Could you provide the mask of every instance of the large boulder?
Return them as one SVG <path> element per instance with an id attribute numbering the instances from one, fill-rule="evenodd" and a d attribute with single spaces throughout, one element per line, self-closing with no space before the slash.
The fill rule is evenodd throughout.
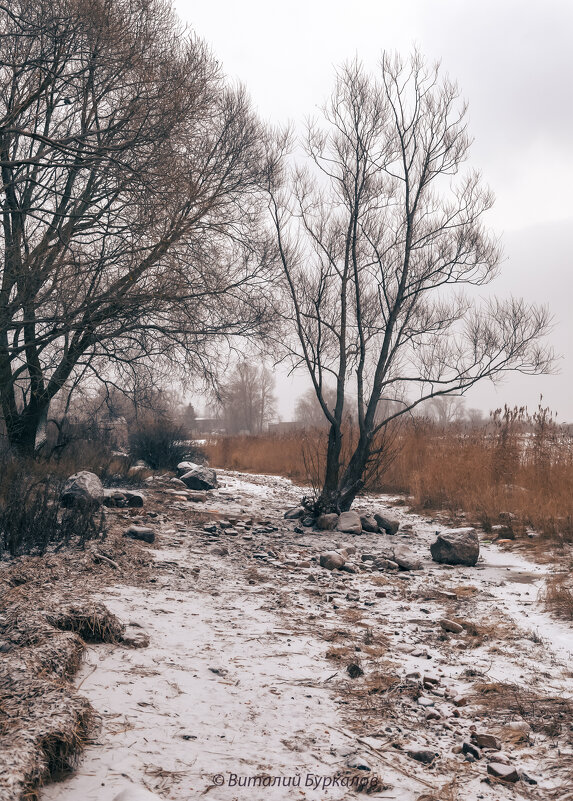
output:
<path id="1" fill-rule="evenodd" d="M 374 533 L 378 531 L 378 524 L 374 517 L 370 515 L 361 515 L 360 519 L 363 531 Z"/>
<path id="2" fill-rule="evenodd" d="M 317 529 L 322 530 L 332 530 L 336 528 L 339 519 L 339 515 L 335 513 L 326 513 L 320 515 L 317 519 L 315 524 Z"/>
<path id="3" fill-rule="evenodd" d="M 105 492 L 102 484 L 98 476 L 92 472 L 88 471 L 81 471 L 67 478 L 61 494 L 60 501 L 61 505 L 65 508 L 79 507 L 88 508 L 97 508 L 103 504 L 105 496 Z"/>
<path id="4" fill-rule="evenodd" d="M 204 466 L 198 465 L 192 465 L 189 470 L 180 476 L 182 482 L 191 490 L 211 490 L 217 488 L 217 479 L 215 471 Z M 177 465 L 179 470 L 181 465 Z M 193 463 L 186 463 L 190 465 Z"/>
<path id="5" fill-rule="evenodd" d="M 387 534 L 392 535 L 396 534 L 399 529 L 400 524 L 397 520 L 388 518 L 380 514 L 376 513 L 374 516 L 379 528 L 387 533 Z"/>
<path id="6" fill-rule="evenodd" d="M 320 566 L 328 570 L 341 569 L 345 565 L 346 559 L 342 554 L 336 551 L 328 551 L 320 554 L 319 561 Z"/>
<path id="7" fill-rule="evenodd" d="M 469 528 L 449 529 L 438 533 L 435 542 L 430 547 L 432 558 L 435 562 L 453 565 L 475 566 L 479 556 L 479 540 L 476 529 Z"/>
<path id="8" fill-rule="evenodd" d="M 392 560 L 403 570 L 407 571 L 414 570 L 422 570 L 423 568 L 421 560 L 411 551 L 409 549 L 401 547 L 395 549 L 392 556 Z"/>
<path id="9" fill-rule="evenodd" d="M 343 513 L 339 516 L 336 527 L 336 530 L 346 533 L 358 534 L 362 534 L 362 526 L 360 516 L 355 511 L 348 511 Z"/>

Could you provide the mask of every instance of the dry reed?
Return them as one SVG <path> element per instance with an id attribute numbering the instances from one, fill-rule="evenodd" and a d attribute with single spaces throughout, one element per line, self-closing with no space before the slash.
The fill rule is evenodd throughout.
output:
<path id="1" fill-rule="evenodd" d="M 469 519 L 495 536 L 523 537 L 528 530 L 535 530 L 539 536 L 523 539 L 545 546 L 562 547 L 573 542 L 573 435 L 568 427 L 557 425 L 548 410 L 540 408 L 531 415 L 524 409 L 505 408 L 493 414 L 489 423 L 473 429 L 458 423 L 443 426 L 424 418 L 410 420 L 396 427 L 388 441 L 389 450 L 383 462 L 372 466 L 366 483 L 366 490 L 408 495 L 410 505 L 417 510 L 439 510 L 447 512 L 452 519 Z M 216 467 L 286 476 L 305 486 L 320 486 L 322 466 L 319 455 L 325 451 L 325 433 L 320 430 L 308 430 L 282 436 L 220 437 L 213 439 L 206 447 L 210 462 Z M 346 452 L 350 451 L 356 432 L 346 430 Z"/>

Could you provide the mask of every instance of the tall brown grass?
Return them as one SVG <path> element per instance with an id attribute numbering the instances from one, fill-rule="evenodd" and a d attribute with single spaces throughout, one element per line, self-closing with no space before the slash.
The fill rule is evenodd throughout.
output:
<path id="1" fill-rule="evenodd" d="M 506 407 L 493 413 L 488 423 L 474 429 L 461 423 L 441 426 L 425 418 L 411 419 L 396 426 L 387 436 L 385 459 L 372 467 L 366 485 L 368 490 L 408 495 L 410 505 L 420 510 L 444 510 L 454 518 L 464 515 L 487 529 L 502 523 L 510 536 L 523 534 L 529 526 L 556 544 L 573 543 L 573 436 L 568 428 L 557 425 L 549 410 L 540 407 L 531 415 L 524 409 Z M 216 467 L 287 476 L 300 484 L 319 487 L 323 466 L 321 456 L 325 451 L 325 432 L 316 430 L 296 432 L 284 436 L 219 437 L 205 447 L 211 464 Z M 355 434 L 348 430 L 345 436 L 350 443 Z"/>

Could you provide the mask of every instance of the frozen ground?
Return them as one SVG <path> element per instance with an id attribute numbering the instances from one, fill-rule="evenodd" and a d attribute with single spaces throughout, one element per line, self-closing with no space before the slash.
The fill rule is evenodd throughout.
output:
<path id="1" fill-rule="evenodd" d="M 365 534 L 353 537 L 335 532 L 295 531 L 296 522 L 283 520 L 284 509 L 299 502 L 301 491 L 284 479 L 221 472 L 221 489 L 210 493 L 207 502 L 193 505 L 157 486 L 143 512 L 158 511 L 151 523 L 157 532 L 153 581 L 142 587 L 118 585 L 99 598 L 124 621 L 138 624 L 150 637 L 149 648 L 135 650 L 111 645 L 92 646 L 76 682 L 101 717 L 101 728 L 72 777 L 43 789 L 40 801 L 111 801 L 124 787 L 145 787 L 166 799 L 185 801 L 206 795 L 211 801 L 350 798 L 355 792 L 344 785 L 368 777 L 373 797 L 413 801 L 420 798 L 498 801 L 515 797 L 564 798 L 572 761 L 572 719 L 559 718 L 561 707 L 541 702 L 548 698 L 568 701 L 573 694 L 573 629 L 550 618 L 537 598 L 547 569 L 492 545 L 482 546 L 482 559 L 474 569 L 433 564 L 428 547 L 440 525 L 388 506 L 388 498 L 367 497 L 355 505 L 361 511 L 388 511 L 403 524 L 398 535 Z M 476 762 L 457 752 L 476 729 L 502 739 L 502 758 L 538 783 L 486 783 L 486 764 L 495 754 L 486 750 Z M 393 573 L 369 572 L 360 556 L 386 554 L 404 545 L 422 560 L 422 570 Z M 323 570 L 313 559 L 323 551 L 347 544 L 355 546 L 356 573 Z M 204 521 L 223 518 L 235 520 L 236 535 L 203 532 Z M 472 623 L 460 634 L 444 633 L 439 621 L 445 617 Z M 407 753 L 426 749 L 438 755 L 430 765 L 422 764 Z M 351 680 L 346 668 L 355 662 L 365 674 Z M 483 706 L 480 698 L 500 697 L 498 704 Z"/>

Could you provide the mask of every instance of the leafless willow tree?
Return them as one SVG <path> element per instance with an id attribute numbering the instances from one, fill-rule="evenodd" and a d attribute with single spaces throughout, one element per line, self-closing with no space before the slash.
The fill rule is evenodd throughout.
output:
<path id="1" fill-rule="evenodd" d="M 229 88 L 207 46 L 177 25 L 168 0 L 0 0 L 0 215 L 0 405 L 10 444 L 24 453 L 34 453 L 50 402 L 63 386 L 114 363 L 114 376 L 137 369 L 139 359 L 149 366 L 165 362 L 195 370 L 208 364 L 214 335 L 251 334 L 262 322 L 266 256 L 265 244 L 256 237 L 262 157 L 261 132 L 243 91 Z"/>
<path id="2" fill-rule="evenodd" d="M 362 487 L 368 464 L 377 457 L 377 436 L 390 422 L 430 398 L 455 393 L 460 394 L 484 378 L 495 379 L 512 370 L 535 374 L 548 370 L 552 356 L 540 342 L 548 327 L 548 312 L 519 300 L 490 300 L 477 306 L 460 290 L 487 284 L 497 275 L 499 246 L 483 227 L 482 218 L 494 200 L 476 172 L 461 170 L 471 144 L 466 131 L 465 108 L 454 85 L 415 53 L 408 61 L 384 54 L 377 77 L 370 75 L 356 61 L 341 69 L 321 123 L 310 122 L 303 145 L 307 157 L 302 167 L 291 152 L 286 135 L 279 148 L 281 170 L 269 170 L 270 208 L 284 275 L 285 319 L 294 324 L 295 339 L 289 348 L 297 364 L 306 366 L 330 430 L 323 487 L 315 509 L 347 510 Z M 343 416 L 350 396 L 356 398 L 357 443 L 348 462 L 342 464 Z M 326 386 L 336 386 L 335 405 L 328 403 Z"/>

